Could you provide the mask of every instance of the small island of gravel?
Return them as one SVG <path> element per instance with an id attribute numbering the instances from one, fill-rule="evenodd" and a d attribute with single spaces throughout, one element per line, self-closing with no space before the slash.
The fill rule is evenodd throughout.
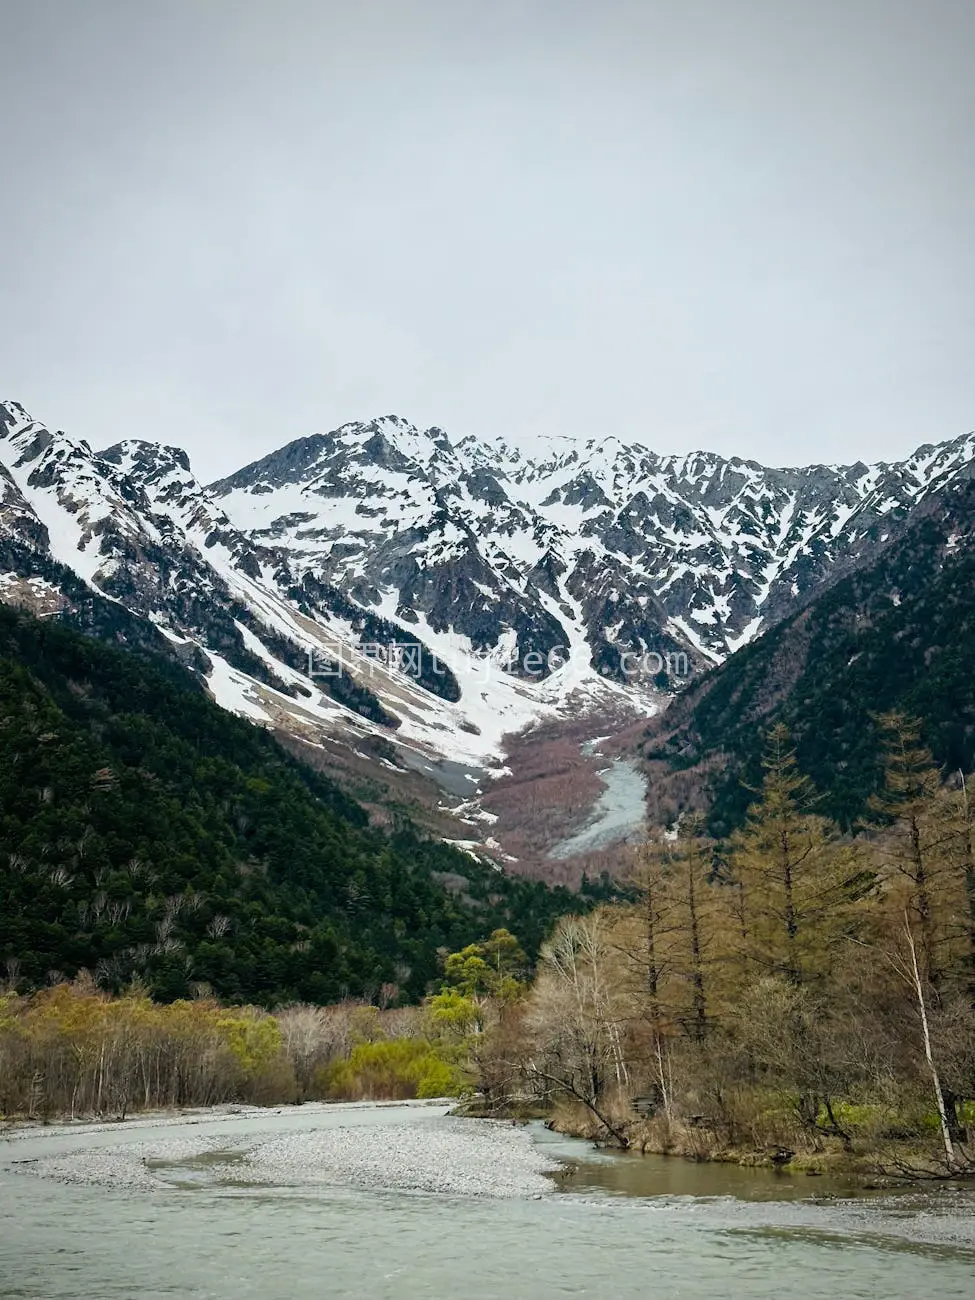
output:
<path id="1" fill-rule="evenodd" d="M 474 1197 L 539 1197 L 554 1190 L 549 1175 L 560 1167 L 536 1148 L 527 1129 L 495 1121 L 448 1117 L 445 1107 L 325 1107 L 303 1108 L 303 1124 L 280 1131 L 254 1110 L 237 1117 L 155 1120 L 150 1139 L 141 1125 L 100 1126 L 96 1131 L 65 1130 L 53 1140 L 57 1150 L 32 1153 L 32 1137 L 43 1147 L 51 1144 L 50 1130 L 24 1134 L 10 1165 L 16 1171 L 68 1183 L 149 1191 L 199 1181 L 215 1186 L 347 1187 L 373 1191 L 410 1191 Z"/>

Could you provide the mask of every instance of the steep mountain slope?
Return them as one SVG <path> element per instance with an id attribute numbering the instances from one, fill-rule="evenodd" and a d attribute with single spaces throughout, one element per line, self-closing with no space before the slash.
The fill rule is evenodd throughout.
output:
<path id="1" fill-rule="evenodd" d="M 555 914 L 579 905 L 576 896 L 505 875 L 445 845 L 421 839 L 407 824 L 390 836 L 369 828 L 363 810 L 331 783 L 286 755 L 266 732 L 213 705 L 194 676 L 171 661 L 115 650 L 52 621 L 0 610 L 0 960 L 19 983 L 43 984 L 55 970 L 67 977 L 86 966 L 104 987 L 119 988 L 136 976 L 162 998 L 188 996 L 195 984 L 208 984 L 220 997 L 252 1001 L 331 1000 L 395 984 L 410 996 L 420 996 L 437 973 L 437 947 L 457 948 L 504 923 L 529 946 L 537 946 Z"/>
<path id="2" fill-rule="evenodd" d="M 714 830 L 722 835 L 740 819 L 758 779 L 763 731 L 774 721 L 785 721 L 794 736 L 800 764 L 823 793 L 822 808 L 848 826 L 861 813 L 880 779 L 877 713 L 896 709 L 922 718 L 926 740 L 948 769 L 972 770 L 975 749 L 975 481 L 960 478 L 926 497 L 883 546 L 877 545 L 851 573 L 691 686 L 662 718 L 652 723 L 641 749 L 652 771 L 653 806 L 658 819 L 668 821 L 690 802 L 708 800 Z"/>
<path id="3" fill-rule="evenodd" d="M 421 430 L 393 416 L 300 439 L 205 489 L 195 478 L 183 451 L 132 440 L 100 452 L 36 423 L 14 402 L 0 408 L 0 534 L 9 562 L 0 590 L 21 603 L 78 609 L 77 594 L 28 586 L 41 561 L 64 563 L 87 588 L 157 626 L 174 648 L 197 661 L 215 697 L 228 707 L 314 745 L 324 738 L 397 767 L 419 767 L 459 794 L 486 769 L 503 770 L 509 735 L 533 724 L 588 714 L 621 721 L 651 714 L 688 676 L 724 659 L 891 541 L 933 493 L 972 476 L 975 434 L 920 449 L 904 463 L 778 470 L 703 453 L 669 458 L 610 439 L 580 443 L 544 438 L 533 456 L 498 441 L 452 440 L 438 429 Z"/>
<path id="4" fill-rule="evenodd" d="M 36 423 L 15 403 L 0 407 L 0 460 L 7 468 L 1 523 L 12 561 L 3 590 L 16 594 L 27 569 L 41 558 L 66 564 L 88 586 L 154 623 L 176 645 L 203 647 L 210 690 L 225 706 L 310 741 L 326 734 L 351 746 L 377 749 L 389 761 L 431 768 L 446 759 L 471 769 L 501 761 L 504 735 L 577 699 L 628 698 L 621 685 L 602 682 L 584 655 L 545 681 L 537 672 L 519 680 L 494 659 L 457 651 L 452 632 L 430 644 L 408 616 L 391 622 L 381 600 L 367 607 L 331 582 L 326 564 L 307 565 L 276 540 L 235 528 L 217 501 L 194 479 L 184 452 L 131 440 L 100 453 Z M 445 782 L 458 784 L 464 775 L 443 769 Z"/>
<path id="5" fill-rule="evenodd" d="M 546 653 L 584 640 L 597 666 L 619 676 L 621 652 L 686 653 L 698 661 L 715 662 L 794 607 L 795 599 L 829 577 L 881 520 L 896 516 L 951 478 L 972 473 L 975 434 L 917 452 L 903 464 L 775 470 L 702 453 L 666 458 L 610 439 L 578 446 L 560 439 L 544 440 L 542 456 L 532 459 L 500 442 L 489 446 L 468 438 L 454 445 L 436 428 L 423 433 L 395 416 L 290 444 L 210 488 L 239 527 L 254 539 L 285 547 L 299 568 L 320 570 L 362 604 L 380 604 L 397 618 L 466 636 L 474 647 L 501 653 L 516 649 L 514 670 L 531 650 Z"/>

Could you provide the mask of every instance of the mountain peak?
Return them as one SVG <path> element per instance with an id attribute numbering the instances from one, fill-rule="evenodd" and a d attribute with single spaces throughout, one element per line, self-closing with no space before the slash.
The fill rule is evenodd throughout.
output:
<path id="1" fill-rule="evenodd" d="M 23 424 L 31 424 L 36 423 L 20 402 L 9 399 L 0 399 L 0 419 L 9 426 L 16 423 Z"/>
<path id="2" fill-rule="evenodd" d="M 188 474 L 192 472 L 188 454 L 182 448 L 135 439 L 125 439 L 97 453 L 101 459 L 122 468 L 124 472 L 156 477 L 162 474 L 178 470 Z"/>
<path id="3" fill-rule="evenodd" d="M 722 660 L 885 544 L 918 508 L 937 510 L 940 489 L 973 475 L 974 436 L 922 447 L 900 464 L 775 468 L 707 451 L 665 456 L 615 437 L 540 437 L 529 447 L 501 435 L 452 437 L 436 426 L 420 428 L 399 415 L 385 415 L 294 440 L 205 489 L 195 479 L 185 451 L 128 438 L 98 453 L 31 420 L 18 403 L 2 408 L 0 463 L 6 466 L 0 529 L 67 564 L 92 586 L 220 658 L 214 688 L 239 701 L 242 688 L 230 670 L 282 690 L 307 691 L 308 645 L 348 646 L 414 644 L 453 669 L 449 689 L 431 666 L 420 702 L 387 681 L 382 704 L 372 692 L 373 665 L 349 694 L 373 720 L 393 715 L 434 754 L 498 754 L 502 737 L 563 704 L 568 693 L 617 691 L 632 702 L 632 665 L 644 686 L 670 680 L 673 659 L 690 667 Z M 448 689 L 449 706 L 428 701 Z"/>

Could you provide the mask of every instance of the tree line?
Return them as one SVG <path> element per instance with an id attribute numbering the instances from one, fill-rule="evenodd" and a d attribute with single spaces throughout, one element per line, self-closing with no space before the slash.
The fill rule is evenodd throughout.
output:
<path id="1" fill-rule="evenodd" d="M 933 494 L 886 546 L 796 611 L 738 650 L 719 666 L 686 685 L 663 715 L 649 725 L 642 748 L 655 770 L 654 798 L 664 804 L 706 796 L 708 830 L 724 839 L 740 824 L 752 795 L 746 785 L 760 781 L 763 732 L 776 721 L 789 726 L 802 770 L 814 781 L 822 797 L 819 807 L 848 830 L 856 825 L 883 780 L 883 733 L 877 718 L 893 711 L 923 719 L 925 741 L 949 771 L 970 770 L 975 762 L 975 690 L 971 648 L 975 631 L 975 548 L 969 544 L 975 522 L 975 480 L 958 480 Z"/>
<path id="2" fill-rule="evenodd" d="M 229 1006 L 205 996 L 159 1004 L 139 985 L 113 997 L 88 974 L 25 995 L 10 986 L 0 990 L 0 1119 L 45 1121 L 60 1117 L 118 1119 L 146 1110 L 209 1106 L 223 1103 L 288 1104 L 317 1100 L 404 1099 L 458 1095 L 475 1087 L 475 1048 L 496 1008 L 523 995 L 529 962 L 517 939 L 502 927 L 482 941 L 442 955 L 440 989 L 416 1005 L 397 1005 L 400 991 L 392 984 L 381 985 L 372 1001 L 353 997 L 325 1006 L 298 1002 L 271 1011 L 255 1006 Z"/>
<path id="3" fill-rule="evenodd" d="M 884 1151 L 891 1165 L 952 1173 L 972 1168 L 975 1079 L 975 865 L 971 792 L 962 773 L 943 778 L 912 719 L 893 713 L 880 719 L 885 742 L 883 784 L 862 824 L 846 834 L 821 813 L 821 799 L 800 769 L 786 728 L 776 725 L 768 736 L 761 775 L 742 827 L 722 843 L 710 838 L 695 817 L 645 846 L 632 876 L 632 900 L 559 921 L 541 953 L 537 974 L 529 993 L 502 1017 L 482 1049 L 484 1090 L 496 1105 L 533 1099 L 562 1105 L 566 1125 L 622 1144 L 699 1154 L 760 1150 L 780 1161 L 833 1149 L 849 1157 Z"/>

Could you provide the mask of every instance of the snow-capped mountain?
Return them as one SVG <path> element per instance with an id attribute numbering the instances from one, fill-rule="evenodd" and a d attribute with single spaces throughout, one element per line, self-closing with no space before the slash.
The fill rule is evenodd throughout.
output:
<path id="1" fill-rule="evenodd" d="M 479 766 L 503 760 L 504 736 L 539 718 L 600 704 L 652 710 L 652 691 L 679 686 L 682 672 L 719 661 L 854 564 L 864 548 L 879 546 L 921 500 L 956 477 L 972 475 L 975 434 L 920 449 L 904 463 L 780 470 L 705 453 L 670 458 L 614 440 L 542 439 L 533 455 L 498 440 L 451 439 L 440 429 L 421 430 L 393 416 L 297 440 L 207 488 L 196 481 L 184 450 L 132 440 L 99 451 L 36 423 L 16 402 L 0 406 L 0 535 L 11 576 L 25 578 L 33 555 L 59 562 L 101 594 L 152 623 L 173 643 L 205 650 L 211 691 L 228 706 L 307 737 L 325 731 L 355 738 L 385 736 L 392 748 Z"/>
<path id="2" fill-rule="evenodd" d="M 795 601 L 850 558 L 881 521 L 896 516 L 956 475 L 972 473 L 975 434 L 920 449 L 904 463 L 779 469 L 705 453 L 666 457 L 610 439 L 577 444 L 565 439 L 540 439 L 538 454 L 468 438 L 453 444 L 440 429 L 419 430 L 394 416 L 294 442 L 209 488 L 232 519 L 254 542 L 285 548 L 297 568 L 323 574 L 358 602 L 412 623 L 420 616 L 433 628 L 458 633 L 483 650 L 516 644 L 518 658 L 584 637 L 596 666 L 618 677 L 621 653 L 686 651 L 691 657 L 715 663 L 793 608 Z"/>

